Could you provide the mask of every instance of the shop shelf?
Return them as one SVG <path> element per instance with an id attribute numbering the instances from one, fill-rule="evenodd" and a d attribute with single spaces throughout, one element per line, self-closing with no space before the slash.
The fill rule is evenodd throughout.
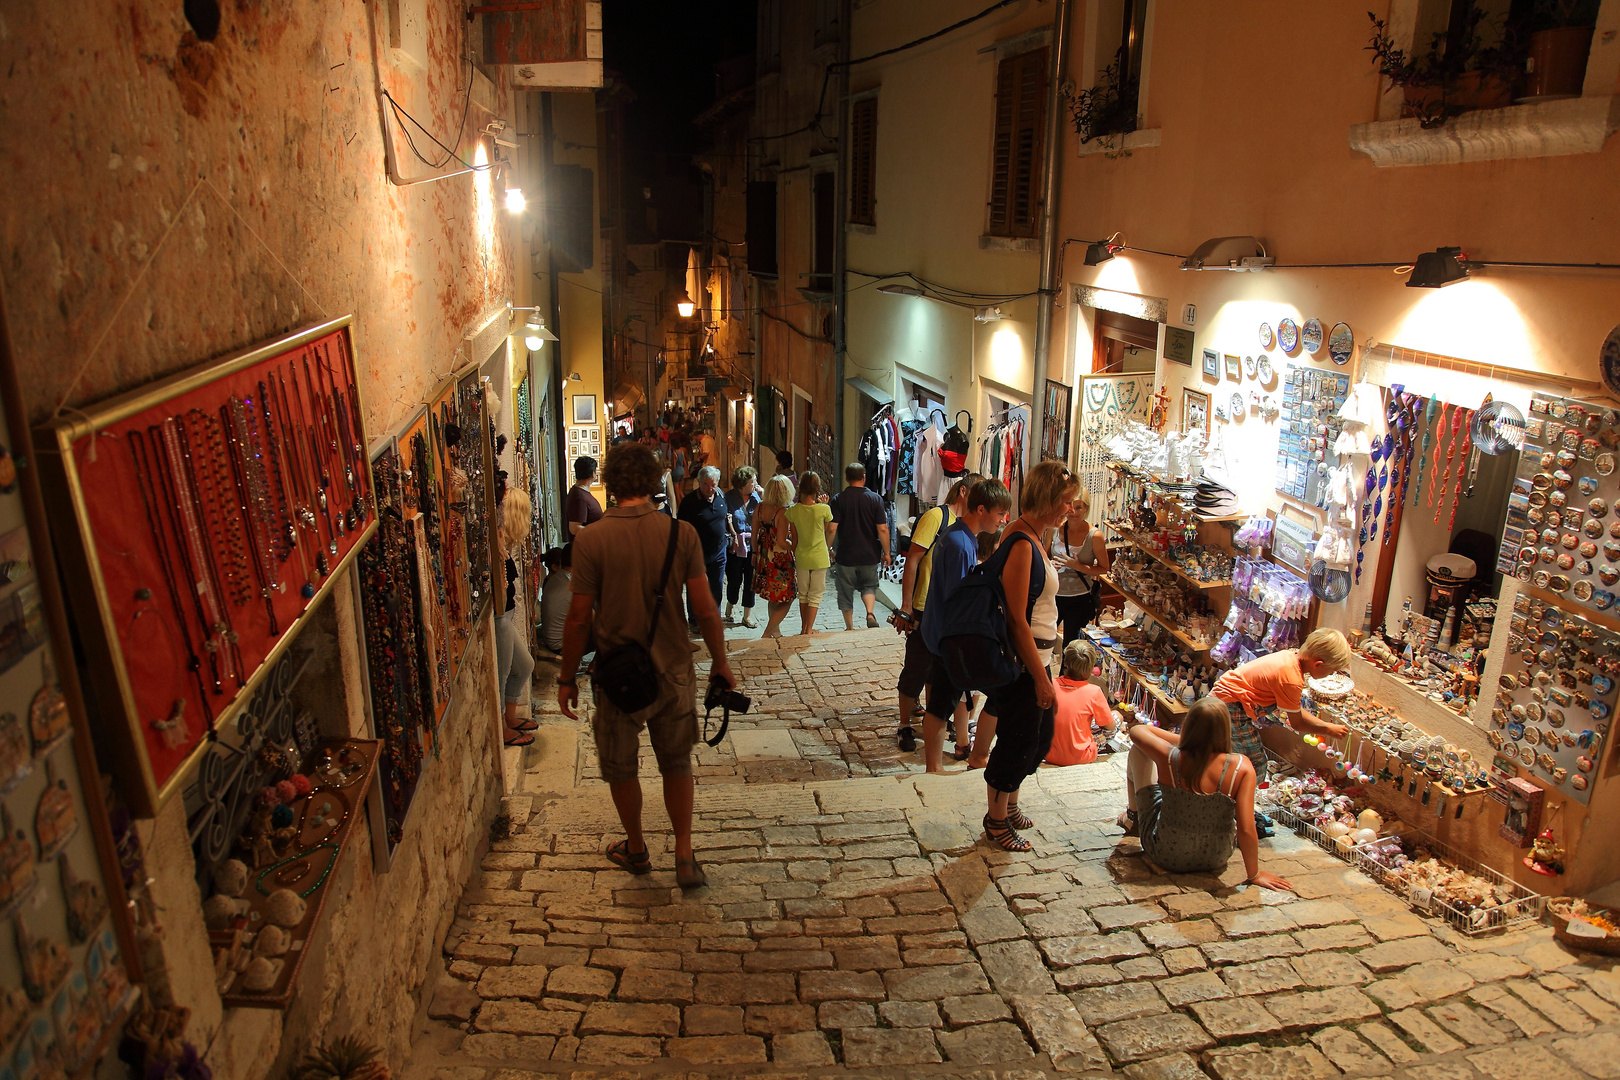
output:
<path id="1" fill-rule="evenodd" d="M 1289 807 L 1270 805 L 1258 808 L 1297 835 L 1309 841 L 1336 858 L 1357 865 L 1355 859 L 1356 845 L 1341 847 L 1335 838 L 1331 837 L 1305 817 Z"/>
<path id="2" fill-rule="evenodd" d="M 1425 897 L 1403 893 L 1392 879 L 1392 868 L 1384 866 L 1366 849 L 1355 849 L 1354 857 L 1355 864 L 1375 880 L 1406 900 L 1418 911 L 1439 915 L 1460 932 L 1472 936 L 1537 923 L 1542 917 L 1545 898 L 1479 862 L 1464 856 L 1426 834 L 1409 831 L 1401 835 L 1413 848 L 1422 847 L 1434 856 L 1488 880 L 1510 895 L 1510 899 L 1496 908 L 1467 909 L 1454 904 L 1435 894 Z"/>
<path id="3" fill-rule="evenodd" d="M 1103 575 L 1099 578 L 1103 583 L 1114 589 L 1141 609 L 1149 619 L 1162 626 L 1174 639 L 1193 652 L 1202 653 L 1213 647 L 1213 643 L 1201 644 L 1180 630 L 1175 622 L 1157 613 L 1133 592 L 1119 584 L 1111 575 Z"/>
<path id="4" fill-rule="evenodd" d="M 1113 530 L 1128 541 L 1133 546 L 1167 568 L 1184 582 L 1201 591 L 1206 591 L 1231 587 L 1231 580 L 1213 581 L 1202 581 L 1191 576 L 1177 563 L 1164 554 L 1149 545 L 1143 537 L 1133 531 L 1115 526 Z"/>
<path id="5" fill-rule="evenodd" d="M 1165 710 L 1170 716 L 1178 720 L 1189 711 L 1188 707 L 1163 692 L 1156 682 L 1136 668 L 1117 650 L 1104 647 L 1110 658 L 1121 665 L 1129 677 L 1142 686 L 1161 709 Z"/>

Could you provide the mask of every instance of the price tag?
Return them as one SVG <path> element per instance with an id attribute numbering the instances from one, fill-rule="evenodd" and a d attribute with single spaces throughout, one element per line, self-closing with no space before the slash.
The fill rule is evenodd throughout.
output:
<path id="1" fill-rule="evenodd" d="M 1433 893 L 1430 888 L 1419 886 L 1412 886 L 1409 892 L 1409 901 L 1414 907 L 1427 912 L 1432 905 Z"/>

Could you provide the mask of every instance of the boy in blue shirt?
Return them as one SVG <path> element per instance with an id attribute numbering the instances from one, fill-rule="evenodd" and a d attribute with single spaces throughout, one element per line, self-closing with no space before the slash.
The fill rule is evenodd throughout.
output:
<path id="1" fill-rule="evenodd" d="M 1011 494 L 1002 482 L 987 478 L 973 485 L 969 492 L 966 511 L 933 545 L 928 603 L 924 610 L 920 631 L 933 658 L 924 727 L 925 766 L 928 772 L 942 772 L 942 753 L 946 721 L 952 716 L 963 693 L 950 681 L 949 672 L 940 657 L 940 640 L 948 598 L 970 570 L 978 565 L 978 534 L 999 531 L 1011 513 Z"/>

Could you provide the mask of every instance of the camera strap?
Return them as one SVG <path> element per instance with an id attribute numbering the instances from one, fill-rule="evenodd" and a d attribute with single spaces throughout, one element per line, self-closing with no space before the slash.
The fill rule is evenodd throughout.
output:
<path id="1" fill-rule="evenodd" d="M 729 708 L 722 706 L 722 720 L 716 733 L 711 737 L 704 738 L 704 742 L 711 747 L 717 746 L 726 736 L 729 725 Z M 705 713 L 704 722 L 704 730 L 707 731 L 712 710 Z"/>

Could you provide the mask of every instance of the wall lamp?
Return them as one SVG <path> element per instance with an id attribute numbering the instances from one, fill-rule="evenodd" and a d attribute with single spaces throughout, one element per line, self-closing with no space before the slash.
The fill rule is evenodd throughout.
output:
<path id="1" fill-rule="evenodd" d="M 540 350 L 546 341 L 556 341 L 560 340 L 545 326 L 544 319 L 538 314 L 542 309 L 538 307 L 518 307 L 508 304 L 509 312 L 524 311 L 531 312 L 525 323 L 524 345 L 531 352 Z"/>
<path id="2" fill-rule="evenodd" d="M 696 305 L 687 292 L 683 290 L 676 302 L 675 307 L 680 317 L 685 318 L 690 318 L 695 314 Z"/>
<path id="3" fill-rule="evenodd" d="M 1125 245 L 1120 238 L 1120 234 L 1116 232 L 1104 241 L 1092 242 L 1088 244 L 1084 260 L 1084 264 L 1088 266 L 1096 266 L 1115 258 L 1117 252 L 1124 249 Z"/>
<path id="4" fill-rule="evenodd" d="M 1263 245 L 1253 236 L 1217 237 L 1206 241 L 1180 264 L 1181 270 L 1217 270 L 1257 272 L 1266 268 L 1275 266 L 1276 260 L 1266 252 Z"/>
<path id="5" fill-rule="evenodd" d="M 918 287 L 896 284 L 886 284 L 878 287 L 879 292 L 888 294 L 915 297 L 922 297 L 926 294 Z"/>
<path id="6" fill-rule="evenodd" d="M 1006 317 L 998 306 L 988 306 L 976 308 L 974 317 L 976 322 L 990 322 L 1004 320 Z"/>
<path id="7" fill-rule="evenodd" d="M 526 199 L 521 189 L 513 187 L 505 189 L 505 206 L 508 212 L 515 214 L 522 214 L 526 208 Z"/>
<path id="8" fill-rule="evenodd" d="M 1407 287 L 1426 288 L 1440 288 L 1466 279 L 1469 275 L 1469 263 L 1459 247 L 1441 247 L 1434 251 L 1420 254 L 1406 283 Z"/>

